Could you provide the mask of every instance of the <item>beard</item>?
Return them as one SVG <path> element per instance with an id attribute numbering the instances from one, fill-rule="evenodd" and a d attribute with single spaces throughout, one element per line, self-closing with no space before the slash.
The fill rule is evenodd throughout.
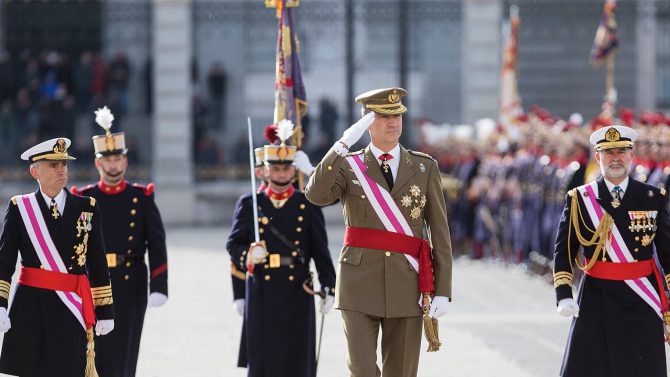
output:
<path id="1" fill-rule="evenodd" d="M 292 182 L 292 180 L 290 180 L 282 182 L 270 179 L 269 182 L 273 185 L 279 188 L 283 188 L 291 184 Z"/>
<path id="2" fill-rule="evenodd" d="M 119 171 L 111 171 L 103 170 L 106 180 L 110 182 L 111 183 L 115 183 L 121 181 L 123 178 L 124 171 L 123 170 Z"/>
<path id="3" fill-rule="evenodd" d="M 616 178 L 620 178 L 624 177 L 628 174 L 628 170 L 626 166 L 623 164 L 619 164 L 612 166 L 613 165 L 607 166 L 604 170 L 604 174 L 607 177 Z"/>

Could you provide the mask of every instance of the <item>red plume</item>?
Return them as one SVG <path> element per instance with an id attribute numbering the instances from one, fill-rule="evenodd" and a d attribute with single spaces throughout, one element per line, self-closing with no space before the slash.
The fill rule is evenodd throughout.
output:
<path id="1" fill-rule="evenodd" d="M 271 124 L 267 126 L 266 125 L 264 132 L 264 136 L 267 141 L 271 144 L 275 144 L 275 142 L 279 140 L 278 136 L 277 135 L 277 125 L 275 124 Z"/>

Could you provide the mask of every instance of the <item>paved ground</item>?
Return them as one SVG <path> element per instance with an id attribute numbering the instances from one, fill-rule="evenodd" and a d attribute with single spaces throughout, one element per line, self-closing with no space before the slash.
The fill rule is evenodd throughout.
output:
<path id="1" fill-rule="evenodd" d="M 448 315 L 440 319 L 440 333 L 445 346 L 437 353 L 422 353 L 419 377 L 454 376 L 544 377 L 557 376 L 569 322 L 555 313 L 553 290 L 547 283 L 515 267 L 509 267 L 492 262 L 476 262 L 459 258 L 454 265 L 454 300 Z M 235 368 L 240 331 L 241 319 L 233 310 L 227 254 L 224 247 L 228 228 L 169 229 L 170 275 L 170 300 L 163 308 L 148 309 L 138 371 L 138 377 L 196 376 L 200 377 L 219 376 L 243 377 L 246 370 Z M 346 377 L 345 342 L 339 312 L 334 311 L 326 317 L 322 357 L 318 376 L 323 377 Z M 328 215 L 330 219 L 329 232 L 332 253 L 338 254 L 343 234 L 342 224 Z"/>

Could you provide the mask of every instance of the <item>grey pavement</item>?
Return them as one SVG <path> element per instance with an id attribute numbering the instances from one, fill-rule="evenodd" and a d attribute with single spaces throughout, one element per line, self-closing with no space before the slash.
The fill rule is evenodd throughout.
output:
<path id="1" fill-rule="evenodd" d="M 436 353 L 427 353 L 424 340 L 418 376 L 455 376 L 544 377 L 557 376 L 570 321 L 556 314 L 553 289 L 550 284 L 518 267 L 483 261 L 471 261 L 463 258 L 455 260 L 453 284 L 454 297 L 448 314 L 440 319 L 440 334 L 444 347 Z M 169 228 L 168 233 L 170 268 L 170 299 L 164 307 L 148 309 L 138 369 L 138 377 L 195 376 L 201 377 L 216 376 L 242 377 L 246 375 L 246 369 L 235 368 L 242 320 L 233 309 L 228 255 L 225 249 L 228 227 L 193 227 L 189 228 Z M 346 345 L 339 312 L 335 310 L 326 317 L 318 377 L 346 377 Z M 327 212 L 329 241 L 334 261 L 339 251 L 344 229 L 335 209 Z"/>

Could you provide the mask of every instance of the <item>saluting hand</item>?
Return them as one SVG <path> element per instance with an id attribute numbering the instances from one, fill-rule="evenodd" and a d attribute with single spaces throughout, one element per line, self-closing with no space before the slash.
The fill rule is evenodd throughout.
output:
<path id="1" fill-rule="evenodd" d="M 333 149 L 338 155 L 343 156 L 347 154 L 352 146 L 357 142 L 373 123 L 375 116 L 375 112 L 370 112 L 364 116 L 354 124 L 344 131 L 342 138 L 333 146 Z"/>
<path id="2" fill-rule="evenodd" d="M 0 307 L 0 332 L 3 333 L 7 332 L 11 327 L 11 323 L 6 308 L 2 307 L 1 309 Z"/>
<path id="3" fill-rule="evenodd" d="M 298 150 L 295 154 L 294 164 L 299 171 L 308 176 L 316 169 L 312 164 L 307 154 L 303 150 Z"/>

